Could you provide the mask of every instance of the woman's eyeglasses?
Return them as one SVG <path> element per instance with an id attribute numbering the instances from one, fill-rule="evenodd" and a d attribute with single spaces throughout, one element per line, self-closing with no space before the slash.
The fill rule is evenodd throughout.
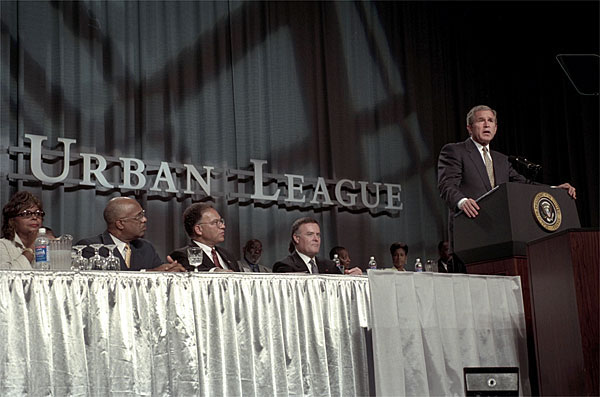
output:
<path id="1" fill-rule="evenodd" d="M 16 216 L 25 218 L 27 219 L 35 217 L 42 218 L 45 216 L 45 212 L 41 210 L 32 211 L 26 210 L 22 212 L 16 215 Z"/>

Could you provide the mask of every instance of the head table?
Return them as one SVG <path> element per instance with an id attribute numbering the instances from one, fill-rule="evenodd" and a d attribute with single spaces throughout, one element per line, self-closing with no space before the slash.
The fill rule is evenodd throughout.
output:
<path id="1" fill-rule="evenodd" d="M 283 395 L 337 396 L 370 395 L 374 385 L 379 395 L 464 394 L 463 366 L 520 366 L 524 389 L 528 385 L 524 321 L 519 277 L 508 277 L 402 273 L 370 270 L 368 277 L 286 274 L 253 274 L 98 272 L 0 271 L 0 395 L 95 395 L 118 394 L 149 395 L 217 395 L 246 396 Z M 367 328 L 372 329 L 372 340 L 365 337 Z"/>

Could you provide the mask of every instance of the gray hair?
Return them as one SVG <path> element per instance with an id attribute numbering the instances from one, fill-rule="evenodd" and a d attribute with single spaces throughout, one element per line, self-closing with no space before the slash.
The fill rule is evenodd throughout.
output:
<path id="1" fill-rule="evenodd" d="M 319 223 L 316 219 L 309 217 L 298 218 L 292 225 L 291 234 L 291 240 L 288 249 L 290 253 L 293 253 L 295 249 L 295 245 L 296 245 L 294 241 L 293 236 L 296 235 L 301 225 L 306 224 L 313 223 L 319 225 Z"/>
<path id="2" fill-rule="evenodd" d="M 466 122 L 467 126 L 469 126 L 473 125 L 475 114 L 476 112 L 481 111 L 491 111 L 496 119 L 496 123 L 497 122 L 497 118 L 496 111 L 488 106 L 484 105 L 478 105 L 474 107 L 468 112 L 468 113 L 466 117 Z"/>

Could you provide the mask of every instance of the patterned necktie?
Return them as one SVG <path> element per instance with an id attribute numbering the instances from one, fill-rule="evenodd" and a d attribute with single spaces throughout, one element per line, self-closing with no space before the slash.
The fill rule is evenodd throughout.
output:
<path id="1" fill-rule="evenodd" d="M 125 248 L 124 246 L 125 254 L 125 258 L 124 258 L 127 268 L 130 268 L 131 254 L 131 249 L 129 243 L 125 243 Z"/>
<path id="2" fill-rule="evenodd" d="M 311 270 L 312 274 L 317 274 L 319 273 L 318 268 L 314 260 L 314 259 L 311 258 L 309 262 L 309 263 L 311 266 Z"/>
<path id="3" fill-rule="evenodd" d="M 213 262 L 216 267 L 221 268 L 223 268 L 222 267 L 219 261 L 217 253 L 215 248 L 213 246 L 212 252 L 211 250 Z"/>
<path id="4" fill-rule="evenodd" d="M 488 149 L 487 147 L 483 147 L 483 149 L 484 161 L 489 180 L 490 180 L 491 187 L 494 188 L 495 186 L 495 180 L 493 170 L 493 166 L 492 161 L 488 154 Z"/>

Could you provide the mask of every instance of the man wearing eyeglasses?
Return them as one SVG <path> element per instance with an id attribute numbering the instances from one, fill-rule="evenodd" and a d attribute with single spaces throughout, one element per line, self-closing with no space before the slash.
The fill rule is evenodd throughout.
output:
<path id="1" fill-rule="evenodd" d="M 76 244 L 80 245 L 101 244 L 116 244 L 118 252 L 117 256 L 121 263 L 121 270 L 139 270 L 181 272 L 186 270 L 178 263 L 167 258 L 169 263 L 163 263 L 152 244 L 147 240 L 143 239 L 147 225 L 147 219 L 145 212 L 137 201 L 128 197 L 115 197 L 109 201 L 104 211 L 104 217 L 107 227 L 103 233 L 97 236 L 81 240 Z M 84 250 L 84 256 L 88 257 L 92 255 L 91 251 Z"/>
<path id="2" fill-rule="evenodd" d="M 301 272 L 315 274 L 343 274 L 331 260 L 316 257 L 320 249 L 321 240 L 320 227 L 318 223 L 314 218 L 307 217 L 297 219 L 292 225 L 291 240 L 289 250 L 291 255 L 277 262 L 273 266 L 273 273 L 297 273 Z M 362 271 L 358 266 L 344 271 L 344 274 L 353 275 L 362 275 Z"/>
<path id="3" fill-rule="evenodd" d="M 224 249 L 216 245 L 225 241 L 225 221 L 220 215 L 217 210 L 207 203 L 194 203 L 185 210 L 183 216 L 184 225 L 186 232 L 191 239 L 188 245 L 172 252 L 169 256 L 174 260 L 181 264 L 188 270 L 193 270 L 193 267 L 189 263 L 187 251 L 188 247 L 199 247 L 203 250 L 202 262 L 198 267 L 199 271 L 219 272 L 224 271 L 234 272 L 239 272 L 240 270 L 232 255 Z"/>

